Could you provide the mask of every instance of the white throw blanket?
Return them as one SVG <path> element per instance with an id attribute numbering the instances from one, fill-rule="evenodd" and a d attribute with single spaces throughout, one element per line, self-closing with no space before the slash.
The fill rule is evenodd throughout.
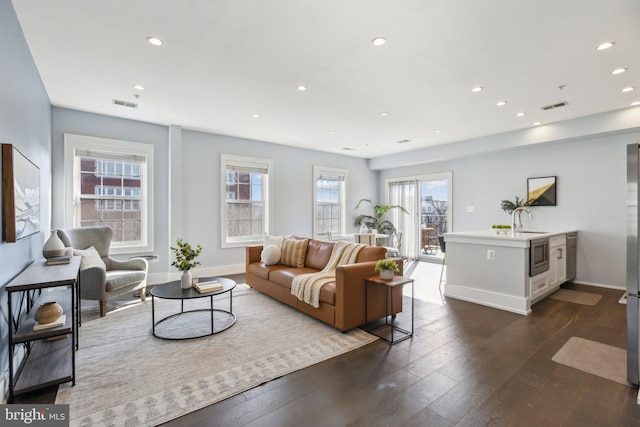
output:
<path id="1" fill-rule="evenodd" d="M 321 287 L 335 280 L 335 273 L 336 269 L 339 265 L 350 264 L 354 264 L 360 250 L 367 245 L 358 244 L 342 241 L 336 241 L 329 260 L 326 266 L 320 272 L 316 273 L 301 274 L 293 278 L 291 290 L 291 294 L 295 296 L 300 300 L 317 308 L 319 307 L 319 300 Z"/>

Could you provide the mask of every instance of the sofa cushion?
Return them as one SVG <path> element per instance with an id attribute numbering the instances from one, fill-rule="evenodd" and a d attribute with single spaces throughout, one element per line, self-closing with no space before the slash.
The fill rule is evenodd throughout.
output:
<path id="1" fill-rule="evenodd" d="M 331 256 L 335 243 L 333 242 L 310 239 L 308 245 L 304 265 L 307 267 L 322 270 L 328 262 Z"/>
<path id="2" fill-rule="evenodd" d="M 274 265 L 278 264 L 281 258 L 281 247 L 274 245 L 270 245 L 263 248 L 261 255 L 261 261 L 266 265 Z"/>
<path id="3" fill-rule="evenodd" d="M 298 268 L 304 267 L 306 253 L 309 240 L 307 239 L 291 239 L 285 238 L 282 245 L 282 252 L 280 262 L 282 264 Z"/>
<path id="4" fill-rule="evenodd" d="M 299 274 L 316 273 L 319 271 L 315 269 L 305 268 L 285 268 L 281 269 L 270 271 L 269 280 L 273 283 L 283 287 L 290 291 L 292 284 L 293 278 Z M 331 305 L 335 305 L 335 283 L 331 282 L 322 286 L 320 293 L 320 301 Z"/>
<path id="5" fill-rule="evenodd" d="M 266 266 L 264 263 L 258 262 L 254 262 L 247 267 L 247 272 L 257 277 L 261 278 L 265 280 L 269 280 L 269 276 L 270 272 L 274 270 L 292 268 L 290 267 L 279 264 L 270 266 Z"/>

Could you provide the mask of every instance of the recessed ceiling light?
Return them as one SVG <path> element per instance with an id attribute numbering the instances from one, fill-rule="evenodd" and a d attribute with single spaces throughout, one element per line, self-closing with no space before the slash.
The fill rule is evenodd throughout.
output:
<path id="1" fill-rule="evenodd" d="M 635 101 L 630 104 L 632 106 L 636 106 L 640 105 L 640 101 Z"/>
<path id="2" fill-rule="evenodd" d="M 381 46 L 385 44 L 387 40 L 383 37 L 376 37 L 372 40 L 372 44 L 375 46 Z"/>
<path id="3" fill-rule="evenodd" d="M 617 68 L 612 71 L 611 74 L 615 75 L 623 73 L 628 70 L 626 69 L 628 68 Z"/>
<path id="4" fill-rule="evenodd" d="M 387 144 L 387 142 L 382 142 L 381 144 L 382 146 L 386 146 Z"/>
<path id="5" fill-rule="evenodd" d="M 521 117 L 525 115 L 525 114 L 524 112 L 520 112 L 516 114 L 517 117 Z"/>
<path id="6" fill-rule="evenodd" d="M 144 87 L 142 85 L 136 84 L 137 85 L 133 85 L 133 88 L 140 91 L 144 91 Z"/>
<path id="7" fill-rule="evenodd" d="M 483 87 L 479 86 L 477 86 L 473 88 L 470 90 L 473 92 L 479 92 L 483 90 Z"/>
<path id="8" fill-rule="evenodd" d="M 305 91 L 307 90 L 307 86 L 302 84 L 300 84 L 297 86 L 297 90 L 300 91 Z"/>
<path id="9" fill-rule="evenodd" d="M 388 113 L 386 112 L 382 112 L 381 111 L 380 116 L 384 117 L 388 116 Z"/>
<path id="10" fill-rule="evenodd" d="M 155 46 L 160 46 L 163 44 L 162 40 L 156 37 L 150 36 L 151 37 L 147 37 L 147 41 L 151 44 Z"/>
<path id="11" fill-rule="evenodd" d="M 328 131 L 328 134 L 333 134 L 336 132 L 332 131 Z"/>
<path id="12" fill-rule="evenodd" d="M 436 133 L 440 133 L 443 131 L 441 129 L 437 129 L 433 131 Z"/>
<path id="13" fill-rule="evenodd" d="M 507 104 L 507 102 L 505 101 L 498 101 L 496 105 L 499 106 L 503 106 Z"/>
<path id="14" fill-rule="evenodd" d="M 538 121 L 532 124 L 535 126 L 543 125 L 542 124 L 542 122 Z"/>
<path id="15" fill-rule="evenodd" d="M 252 116 L 254 118 L 258 118 L 261 116 L 257 113 L 253 113 Z"/>
<path id="16" fill-rule="evenodd" d="M 634 87 L 625 87 L 620 91 L 624 93 L 633 91 L 636 88 Z"/>
<path id="17" fill-rule="evenodd" d="M 610 48 L 616 43 L 614 42 L 606 42 L 601 44 L 595 49 L 600 50 L 605 50 Z"/>

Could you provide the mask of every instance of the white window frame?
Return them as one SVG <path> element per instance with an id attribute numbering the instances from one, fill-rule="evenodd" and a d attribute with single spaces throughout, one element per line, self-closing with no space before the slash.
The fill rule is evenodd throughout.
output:
<path id="1" fill-rule="evenodd" d="M 80 182 L 76 175 L 76 169 L 80 167 L 80 160 L 75 155 L 77 150 L 88 150 L 104 152 L 106 156 L 110 153 L 140 156 L 146 157 L 141 176 L 141 227 L 142 235 L 140 241 L 132 242 L 112 242 L 110 250 L 111 254 L 122 254 L 152 252 L 154 248 L 153 218 L 154 194 L 153 188 L 154 158 L 154 146 L 150 144 L 70 134 L 64 134 L 64 166 L 65 184 L 64 207 L 64 223 L 67 228 L 80 227 L 79 202 Z"/>
<path id="2" fill-rule="evenodd" d="M 264 236 L 251 236 L 248 238 L 229 238 L 227 235 L 227 189 L 228 177 L 227 170 L 228 166 L 244 166 L 248 168 L 255 168 L 266 169 L 267 171 L 262 187 L 263 191 L 263 234 L 268 234 L 272 228 L 272 213 L 273 205 L 272 201 L 273 173 L 273 161 L 269 159 L 251 157 L 227 154 L 221 153 L 221 200 L 220 204 L 221 210 L 221 247 L 226 248 L 243 247 L 249 245 L 253 245 L 263 243 Z"/>
<path id="3" fill-rule="evenodd" d="M 341 230 L 333 235 L 344 235 L 346 232 L 346 194 L 348 173 L 347 169 L 323 166 L 319 165 L 313 165 L 313 188 L 312 192 L 313 196 L 313 235 L 317 238 L 326 238 L 328 234 L 324 233 L 319 235 L 318 219 L 317 210 L 317 179 L 324 175 L 329 176 L 337 176 L 342 178 L 340 192 L 340 199 L 339 203 L 340 207 L 340 221 L 339 226 Z"/>

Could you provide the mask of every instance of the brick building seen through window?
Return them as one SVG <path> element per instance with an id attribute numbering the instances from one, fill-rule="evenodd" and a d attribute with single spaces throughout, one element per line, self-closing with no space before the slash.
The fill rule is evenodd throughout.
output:
<path id="1" fill-rule="evenodd" d="M 85 227 L 90 226 L 107 225 L 113 229 L 112 242 L 140 241 L 142 232 L 141 225 L 142 218 L 141 205 L 141 175 L 142 165 L 138 163 L 107 159 L 81 158 L 80 185 L 80 226 Z"/>

